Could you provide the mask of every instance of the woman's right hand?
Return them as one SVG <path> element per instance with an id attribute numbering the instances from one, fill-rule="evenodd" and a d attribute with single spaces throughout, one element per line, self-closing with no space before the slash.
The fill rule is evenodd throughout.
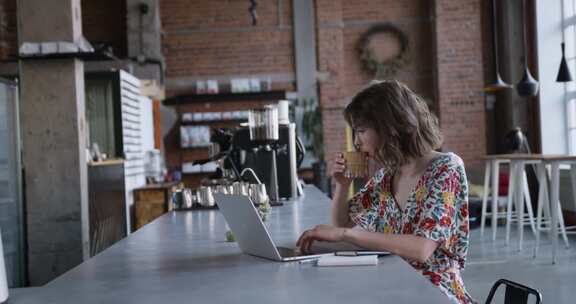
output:
<path id="1" fill-rule="evenodd" d="M 331 167 L 332 169 L 331 175 L 336 182 L 342 186 L 349 186 L 352 181 L 352 179 L 345 176 L 346 166 L 346 162 L 344 158 L 342 153 L 337 153 L 333 163 Z"/>

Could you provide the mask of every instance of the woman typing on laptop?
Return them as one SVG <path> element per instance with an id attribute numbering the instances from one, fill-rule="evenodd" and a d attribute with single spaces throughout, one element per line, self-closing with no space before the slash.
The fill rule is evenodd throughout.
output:
<path id="1" fill-rule="evenodd" d="M 443 143 L 437 121 L 430 112 L 424 101 L 406 86 L 396 81 L 386 81 L 373 84 L 356 95 L 344 111 L 345 118 L 354 131 L 354 144 L 357 150 L 367 153 L 369 157 L 380 163 L 382 167 L 351 200 L 346 200 L 351 179 L 345 176 L 346 162 L 341 154 L 337 156 L 332 168 L 336 188 L 332 203 L 332 225 L 320 225 L 303 233 L 297 243 L 302 251 L 308 251 L 314 241 L 344 241 L 370 250 L 389 251 L 403 258 L 426 277 L 455 303 L 474 303 L 464 286 L 460 272 L 464 267 L 468 246 L 468 196 L 467 181 L 462 160 L 454 153 L 441 153 L 434 151 Z M 352 229 L 355 225 L 362 229 Z"/>

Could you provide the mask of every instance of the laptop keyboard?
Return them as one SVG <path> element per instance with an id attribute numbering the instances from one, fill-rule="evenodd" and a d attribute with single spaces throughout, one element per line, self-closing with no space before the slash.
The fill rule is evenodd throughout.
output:
<path id="1" fill-rule="evenodd" d="M 301 256 L 302 254 L 294 249 L 283 247 L 277 247 L 278 250 L 280 254 L 280 256 L 285 257 L 294 257 Z"/>
<path id="2" fill-rule="evenodd" d="M 307 253 L 303 253 L 298 250 L 290 248 L 282 247 L 277 247 L 277 248 L 279 252 L 282 257 L 294 257 L 311 255 L 318 254 L 332 253 L 336 251 L 335 250 L 330 248 L 326 248 L 318 247 L 312 248 L 312 251 Z"/>

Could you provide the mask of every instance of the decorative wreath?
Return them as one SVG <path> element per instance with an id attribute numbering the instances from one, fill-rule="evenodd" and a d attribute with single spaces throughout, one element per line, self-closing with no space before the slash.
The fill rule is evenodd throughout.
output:
<path id="1" fill-rule="evenodd" d="M 396 74 L 398 70 L 408 63 L 408 48 L 409 44 L 407 35 L 396 26 L 390 23 L 382 23 L 373 26 L 362 35 L 358 42 L 358 52 L 364 68 L 375 75 L 375 78 L 380 79 L 388 78 Z"/>

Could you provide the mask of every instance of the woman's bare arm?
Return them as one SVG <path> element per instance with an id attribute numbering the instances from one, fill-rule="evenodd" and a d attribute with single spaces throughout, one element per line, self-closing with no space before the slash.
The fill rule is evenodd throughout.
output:
<path id="1" fill-rule="evenodd" d="M 362 230 L 356 229 L 345 228 L 343 232 L 342 240 L 357 245 L 357 246 L 373 250 L 388 251 L 394 254 L 421 262 L 425 262 L 433 253 L 439 245 L 437 242 L 419 236 L 404 234 L 389 234 L 370 232 Z"/>
<path id="2" fill-rule="evenodd" d="M 335 227 L 330 225 L 319 225 L 314 228 L 304 232 L 296 244 L 305 252 L 309 252 L 311 246 L 314 241 L 345 241 L 366 249 L 380 251 L 387 251 L 405 258 L 423 262 L 427 261 L 439 245 L 439 243 L 420 236 L 405 234 L 396 234 L 373 232 L 357 229 L 339 227 Z"/>
<path id="3" fill-rule="evenodd" d="M 335 182 L 336 187 L 332 201 L 331 216 L 332 224 L 337 227 L 352 227 L 353 225 L 350 220 L 348 209 L 348 199 L 347 201 L 348 190 L 352 180 L 344 176 L 344 172 L 346 169 L 346 164 L 344 159 L 342 153 L 338 153 L 335 157 L 334 162 L 331 167 L 332 172 L 331 174 Z"/>
<path id="4" fill-rule="evenodd" d="M 332 224 L 337 227 L 351 227 L 354 225 L 351 221 L 349 216 L 347 194 L 348 196 L 348 188 L 339 184 L 336 184 L 336 189 L 332 201 L 331 216 L 332 220 Z"/>

